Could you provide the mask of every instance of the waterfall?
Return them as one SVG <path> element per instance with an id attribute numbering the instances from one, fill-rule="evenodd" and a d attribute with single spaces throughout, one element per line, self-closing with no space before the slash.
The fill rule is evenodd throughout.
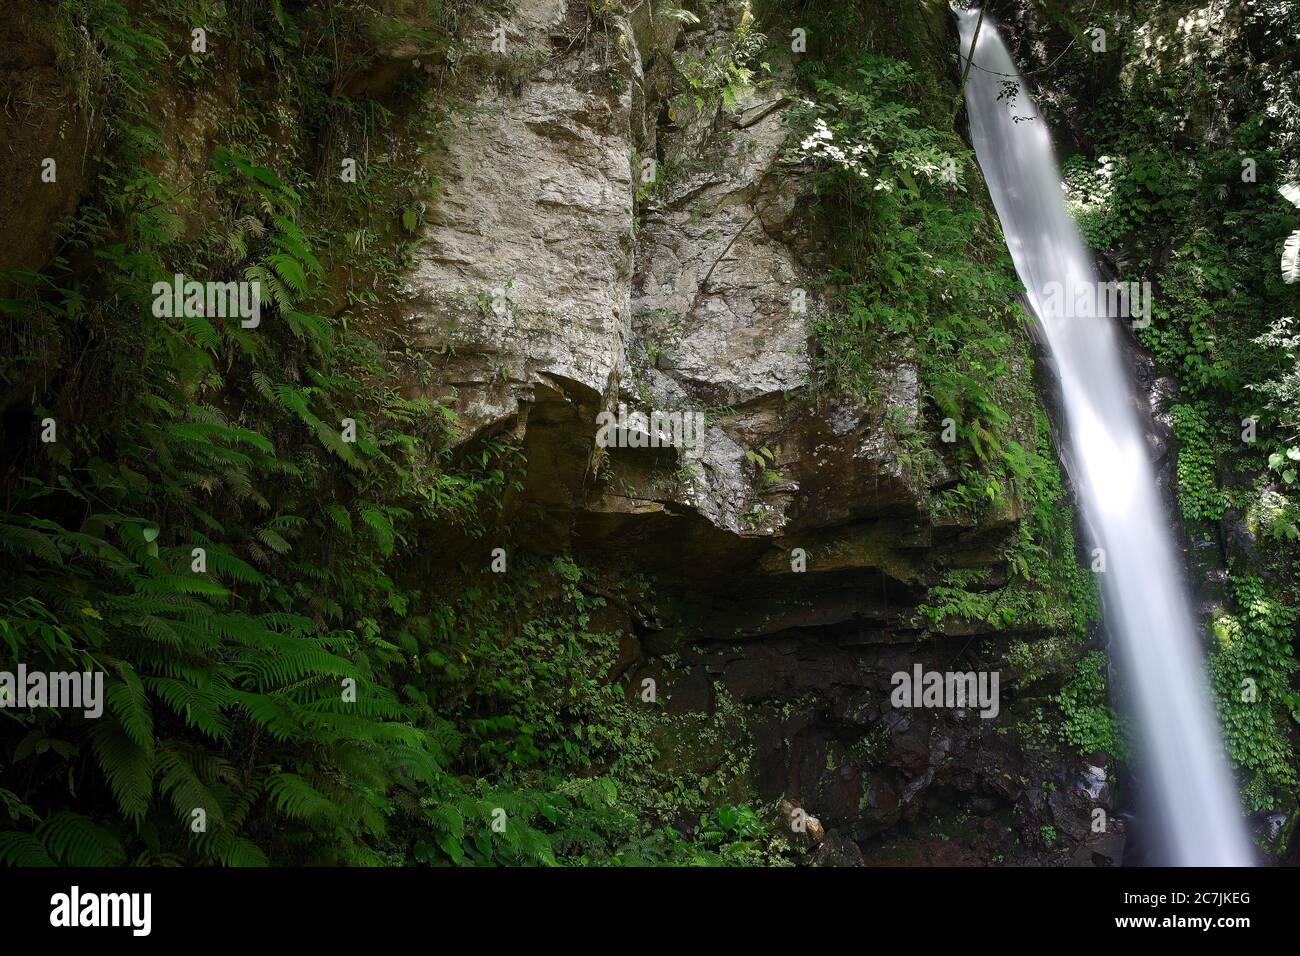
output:
<path id="1" fill-rule="evenodd" d="M 1176 865 L 1229 866 L 1251 864 L 1253 855 L 1234 782 L 1226 762 L 1204 672 L 1197 627 L 1136 407 L 1136 396 L 1125 369 L 1114 301 L 1098 294 L 1100 276 L 1065 207 L 1060 176 L 1049 133 L 992 20 L 985 15 L 965 88 L 973 144 L 1015 265 L 1058 373 L 1070 456 L 1086 522 L 1105 562 L 1101 579 L 1104 616 L 1136 722 L 1138 773 L 1160 862 Z M 980 12 L 973 10 L 958 13 L 963 70 Z M 1008 79 L 1020 84 L 1014 97 L 1006 96 Z"/>

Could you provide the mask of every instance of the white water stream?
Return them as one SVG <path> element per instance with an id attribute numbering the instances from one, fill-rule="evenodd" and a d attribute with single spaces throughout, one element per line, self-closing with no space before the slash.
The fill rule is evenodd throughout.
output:
<path id="1" fill-rule="evenodd" d="M 1094 263 L 1064 205 L 1061 179 L 1048 131 L 990 16 L 984 17 L 965 90 L 973 143 L 1012 257 L 1058 371 L 1069 451 L 1085 517 L 1106 560 L 1101 579 L 1105 622 L 1127 687 L 1138 732 L 1137 772 L 1152 820 L 1146 826 L 1156 844 L 1157 862 L 1177 865 L 1250 866 L 1253 856 L 1233 778 L 1227 766 L 1205 676 L 1197 626 L 1162 502 L 1122 355 L 1121 333 L 1104 300 L 1096 313 L 1074 307 L 1076 292 L 1099 282 Z M 973 10 L 958 13 L 963 70 L 979 14 Z M 1021 85 L 1015 99 L 997 98 L 1012 77 Z"/>

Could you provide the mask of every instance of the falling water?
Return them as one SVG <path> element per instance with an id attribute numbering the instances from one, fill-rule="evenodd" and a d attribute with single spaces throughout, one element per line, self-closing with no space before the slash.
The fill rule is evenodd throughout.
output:
<path id="1" fill-rule="evenodd" d="M 1102 578 L 1106 625 L 1120 651 L 1119 666 L 1133 697 L 1131 706 L 1139 726 L 1140 778 L 1149 799 L 1163 862 L 1178 865 L 1251 865 L 1252 855 L 1235 787 L 1224 757 L 1204 675 L 1198 636 L 1125 367 L 1117 324 L 1104 305 L 1095 313 L 1073 308 L 1073 291 L 1085 284 L 1095 290 L 1099 279 L 1093 262 L 1065 208 L 1060 177 L 1049 134 L 993 22 L 987 15 L 980 30 L 965 90 L 974 146 L 1018 273 L 1058 370 L 1070 452 L 1087 522 L 1106 560 Z M 979 14 L 973 10 L 958 13 L 963 68 Z M 1006 97 L 1004 82 L 1013 79 L 1021 85 L 1017 96 Z"/>

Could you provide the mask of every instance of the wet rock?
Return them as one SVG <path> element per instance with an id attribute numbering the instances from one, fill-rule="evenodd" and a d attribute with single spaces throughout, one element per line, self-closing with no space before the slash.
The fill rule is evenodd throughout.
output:
<path id="1" fill-rule="evenodd" d="M 818 849 L 813 859 L 814 865 L 825 867 L 844 867 L 861 866 L 865 863 L 861 850 L 854 841 L 836 832 L 832 831 Z"/>
<path id="2" fill-rule="evenodd" d="M 48 260 L 60 231 L 52 226 L 71 213 L 90 179 L 91 162 L 99 153 L 99 136 L 91 122 L 90 104 L 76 87 L 78 82 L 92 83 L 89 75 L 80 81 L 67 69 L 59 68 L 56 46 L 58 17 L 46 5 L 28 0 L 16 0 L 13 9 L 6 11 L 12 29 L 0 36 L 0 93 L 6 106 L 0 113 L 0 139 L 6 146 L 6 175 L 0 179 L 0 221 L 6 224 L 6 240 L 0 248 L 0 271 L 14 269 L 39 270 Z M 0 296 L 11 292 L 0 287 Z"/>

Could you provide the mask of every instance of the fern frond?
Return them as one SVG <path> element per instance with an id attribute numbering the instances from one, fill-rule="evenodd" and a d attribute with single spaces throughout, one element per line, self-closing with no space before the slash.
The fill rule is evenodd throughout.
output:
<path id="1" fill-rule="evenodd" d="M 91 729 L 90 736 L 100 767 L 106 778 L 122 813 L 127 819 L 137 823 L 145 817 L 152 795 L 152 783 L 153 763 L 151 755 L 132 739 L 116 719 L 101 719 Z"/>
<path id="2" fill-rule="evenodd" d="M 54 859 L 66 865 L 95 867 L 110 866 L 120 866 L 125 863 L 126 855 L 119 838 L 108 830 L 86 817 L 70 811 L 60 811 L 45 821 L 37 828 L 36 835 Z"/>
<path id="3" fill-rule="evenodd" d="M 296 774 L 284 772 L 273 775 L 268 782 L 267 789 L 272 799 L 273 804 L 280 813 L 290 818 L 314 822 L 333 822 L 336 818 L 336 810 L 333 804 L 308 783 Z"/>
<path id="4" fill-rule="evenodd" d="M 52 867 L 56 865 L 40 840 L 31 834 L 15 831 L 0 832 L 0 864 L 17 867 Z"/>

